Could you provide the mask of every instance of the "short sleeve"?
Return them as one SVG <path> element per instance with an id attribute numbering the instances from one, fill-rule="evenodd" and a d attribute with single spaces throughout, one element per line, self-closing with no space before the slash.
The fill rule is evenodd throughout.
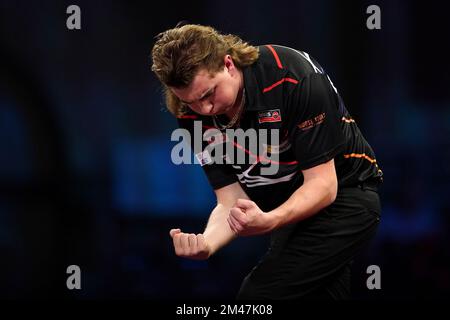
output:
<path id="1" fill-rule="evenodd" d="M 189 131 L 191 144 L 191 150 L 193 151 L 195 156 L 202 167 L 212 188 L 215 190 L 234 183 L 238 181 L 232 167 L 228 163 L 219 164 L 212 161 L 211 156 L 206 149 L 208 145 L 208 141 L 203 141 L 203 133 L 209 128 L 204 119 L 200 118 L 195 115 L 188 115 L 177 118 L 179 127 L 188 131 Z M 196 137 L 194 133 L 194 124 L 195 120 L 202 129 L 202 133 L 201 137 Z M 194 150 L 194 139 L 198 139 L 202 139 L 201 150 Z"/>
<path id="2" fill-rule="evenodd" d="M 319 73 L 314 73 L 303 78 L 300 83 L 290 95 L 289 104 L 290 127 L 289 129 L 291 141 L 296 159 L 299 163 L 299 168 L 302 170 L 308 169 L 333 159 L 343 148 L 345 144 L 345 139 L 341 127 L 341 120 L 339 114 L 339 101 L 337 92 L 326 75 Z"/>

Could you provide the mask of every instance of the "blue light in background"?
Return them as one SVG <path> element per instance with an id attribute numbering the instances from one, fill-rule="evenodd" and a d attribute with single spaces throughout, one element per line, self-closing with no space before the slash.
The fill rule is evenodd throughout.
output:
<path id="1" fill-rule="evenodd" d="M 171 160 L 171 150 L 174 144 L 164 138 L 155 138 L 144 140 L 122 140 L 115 144 L 113 152 L 113 202 L 115 207 L 126 214 L 146 214 L 168 216 L 173 216 L 189 214 L 196 214 L 207 217 L 214 205 L 215 198 L 213 192 L 201 167 L 197 164 L 190 164 L 174 165 Z"/>
<path id="2" fill-rule="evenodd" d="M 14 103 L 4 98 L 0 102 L 0 135 L 2 151 L 0 153 L 0 177 L 17 181 L 26 182 L 32 177 L 32 157 L 30 154 L 31 145 L 28 138 L 29 134 L 25 121 L 18 108 Z"/>

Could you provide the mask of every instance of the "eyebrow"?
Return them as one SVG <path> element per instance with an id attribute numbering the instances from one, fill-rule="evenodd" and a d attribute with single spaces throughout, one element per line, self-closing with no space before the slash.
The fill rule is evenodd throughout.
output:
<path id="1" fill-rule="evenodd" d="M 211 88 L 209 88 L 201 95 L 199 99 L 196 100 L 200 100 L 214 89 L 212 86 Z M 191 104 L 196 101 L 190 102 L 184 101 L 180 99 L 181 102 L 187 104 Z"/>

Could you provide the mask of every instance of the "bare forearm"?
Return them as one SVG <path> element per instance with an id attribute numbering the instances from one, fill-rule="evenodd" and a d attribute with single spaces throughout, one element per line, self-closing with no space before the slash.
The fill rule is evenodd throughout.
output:
<path id="1" fill-rule="evenodd" d="M 227 220 L 229 214 L 230 208 L 225 206 L 221 204 L 217 204 L 217 205 L 212 211 L 206 227 L 204 233 L 203 233 L 206 241 L 210 247 L 213 254 L 218 250 L 236 238 L 235 233 L 231 230 Z"/>
<path id="2" fill-rule="evenodd" d="M 300 188 L 295 191 L 287 201 L 275 209 L 269 212 L 269 214 L 273 214 L 276 218 L 278 227 L 303 220 L 313 215 L 334 202 L 335 198 L 336 190 L 332 190 L 338 187 L 335 185 L 331 186 L 321 179 L 313 179 L 304 183 Z"/>

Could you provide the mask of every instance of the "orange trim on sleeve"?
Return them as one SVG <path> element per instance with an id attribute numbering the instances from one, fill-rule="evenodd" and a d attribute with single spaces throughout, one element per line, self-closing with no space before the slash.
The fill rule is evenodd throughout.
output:
<path id="1" fill-rule="evenodd" d="M 364 153 L 362 154 L 350 153 L 352 154 L 344 154 L 344 157 L 347 158 L 364 158 L 372 163 L 376 163 L 376 160 L 374 159 L 372 159 Z"/>
<path id="2" fill-rule="evenodd" d="M 343 155 L 345 159 L 352 158 L 363 158 L 367 160 L 373 164 L 374 164 L 376 168 L 377 168 L 379 173 L 382 173 L 382 171 L 379 167 L 377 163 L 376 159 L 373 159 L 366 155 L 365 153 L 361 154 L 352 153 L 350 154 L 345 154 Z"/>
<path id="3" fill-rule="evenodd" d="M 342 121 L 345 121 L 347 123 L 355 123 L 355 120 L 354 119 L 350 119 L 345 117 L 342 117 Z"/>

